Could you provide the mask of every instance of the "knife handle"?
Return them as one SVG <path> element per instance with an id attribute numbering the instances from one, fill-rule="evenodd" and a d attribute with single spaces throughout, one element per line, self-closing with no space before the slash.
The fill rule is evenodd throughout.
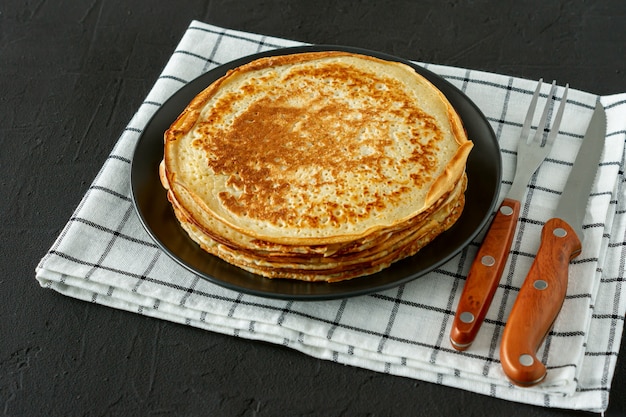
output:
<path id="1" fill-rule="evenodd" d="M 508 257 L 509 252 L 515 232 L 520 209 L 520 202 L 513 199 L 505 198 L 500 206 L 473 262 L 466 280 L 457 308 L 450 335 L 450 340 L 453 347 L 458 350 L 465 350 L 472 344 L 481 326 L 497 288 Z"/>
<path id="2" fill-rule="evenodd" d="M 537 351 L 553 324 L 562 306 L 567 288 L 569 262 L 581 252 L 581 243 L 575 231 L 564 221 L 558 218 L 552 218 L 542 228 L 541 243 L 534 261 L 516 299 L 505 326 L 500 346 L 500 359 L 504 372 L 514 384 L 522 386 L 532 386 L 542 381 L 546 375 L 546 368 L 536 356 Z"/>

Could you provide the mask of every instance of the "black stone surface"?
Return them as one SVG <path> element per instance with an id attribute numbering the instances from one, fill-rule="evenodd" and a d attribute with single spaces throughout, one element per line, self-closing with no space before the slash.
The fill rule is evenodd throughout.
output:
<path id="1" fill-rule="evenodd" d="M 0 414 L 11 416 L 451 416 L 552 416 L 589 415 L 508 402 L 446 387 L 322 361 L 282 347 L 225 336 L 76 300 L 40 288 L 34 277 L 34 268 L 66 223 L 122 131 L 150 89 L 192 18 L 231 28 L 317 43 L 340 44 L 377 50 L 416 60 L 570 83 L 571 87 L 599 94 L 626 92 L 626 1 L 602 1 L 378 1 L 207 1 L 107 0 L 7 1 L 0 5 L 0 225 Z M 624 347 L 616 369 L 607 417 L 626 416 Z"/>

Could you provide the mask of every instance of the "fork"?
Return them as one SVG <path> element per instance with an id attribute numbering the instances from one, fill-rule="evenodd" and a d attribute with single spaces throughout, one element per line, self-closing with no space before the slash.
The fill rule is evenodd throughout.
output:
<path id="1" fill-rule="evenodd" d="M 533 174 L 551 150 L 561 122 L 569 86 L 566 84 L 554 121 L 544 142 L 543 138 L 549 113 L 555 100 L 556 82 L 553 81 L 538 125 L 533 138 L 530 137 L 531 126 L 543 82 L 540 78 L 529 106 L 518 143 L 516 171 L 512 185 L 507 195 L 503 200 L 472 264 L 460 298 L 451 330 L 450 339 L 452 346 L 457 350 L 464 351 L 472 344 L 483 322 L 501 278 L 508 256 L 517 225 L 521 203 L 525 195 L 526 187 Z"/>

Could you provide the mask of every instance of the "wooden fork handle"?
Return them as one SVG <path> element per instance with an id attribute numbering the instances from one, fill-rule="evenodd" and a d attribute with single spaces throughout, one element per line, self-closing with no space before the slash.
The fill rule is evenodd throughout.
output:
<path id="1" fill-rule="evenodd" d="M 472 344 L 481 326 L 499 283 L 506 263 L 516 228 L 520 207 L 520 202 L 516 200 L 505 198 L 500 206 L 473 262 L 467 278 L 458 304 L 450 335 L 450 340 L 453 347 L 458 350 L 465 350 Z"/>

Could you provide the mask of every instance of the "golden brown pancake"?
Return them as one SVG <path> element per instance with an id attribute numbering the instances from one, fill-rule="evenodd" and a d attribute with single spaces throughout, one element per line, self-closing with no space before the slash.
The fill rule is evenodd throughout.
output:
<path id="1" fill-rule="evenodd" d="M 196 223 L 182 212 L 175 210 L 183 228 L 204 250 L 248 271 L 273 278 L 295 278 L 310 281 L 339 281 L 380 271 L 395 261 L 414 254 L 441 233 L 453 225 L 461 214 L 464 202 L 465 181 L 447 198 L 443 199 L 440 209 L 427 215 L 417 224 L 380 233 L 373 238 L 373 242 L 359 241 L 350 246 L 346 245 L 331 253 L 316 253 L 284 252 L 254 249 L 235 246 L 219 237 L 214 238 L 200 229 Z"/>
<path id="2" fill-rule="evenodd" d="M 460 118 L 442 93 L 407 65 L 344 52 L 315 52 L 262 58 L 232 70 L 196 96 L 165 134 L 165 152 L 160 175 L 181 225 L 205 250 L 247 270 L 264 276 L 313 280 L 340 280 L 375 272 L 415 252 L 453 224 L 459 216 L 464 204 L 465 164 L 473 143 L 466 137 Z"/>

